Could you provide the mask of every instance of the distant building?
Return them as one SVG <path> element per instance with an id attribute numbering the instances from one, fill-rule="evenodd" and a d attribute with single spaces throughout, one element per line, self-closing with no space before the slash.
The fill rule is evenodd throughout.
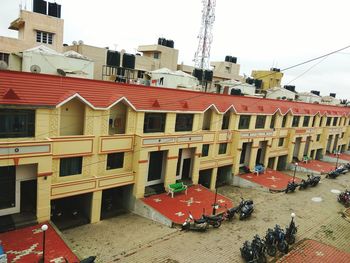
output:
<path id="1" fill-rule="evenodd" d="M 253 70 L 251 76 L 255 79 L 262 80 L 261 90 L 267 90 L 271 88 L 277 87 L 281 87 L 281 81 L 283 77 L 283 73 L 279 71 L 281 70 L 276 68 L 272 68 L 269 70 Z"/>
<path id="2" fill-rule="evenodd" d="M 299 101 L 311 103 L 321 103 L 322 98 L 316 94 L 315 94 L 311 92 L 301 92 L 297 94 L 298 98 L 296 99 Z"/>
<path id="3" fill-rule="evenodd" d="M 288 90 L 284 88 L 278 87 L 273 87 L 275 88 L 271 88 L 266 91 L 266 98 L 273 99 L 291 100 L 295 100 L 296 96 L 296 93 L 292 91 Z"/>

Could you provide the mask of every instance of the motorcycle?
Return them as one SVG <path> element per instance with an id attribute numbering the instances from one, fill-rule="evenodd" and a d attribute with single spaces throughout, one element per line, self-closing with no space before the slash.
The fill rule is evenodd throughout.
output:
<path id="1" fill-rule="evenodd" d="M 312 173 L 311 177 L 309 174 L 308 177 L 309 179 L 310 177 L 310 186 L 313 187 L 317 186 L 320 181 L 321 177 L 319 176 L 314 176 Z"/>
<path id="2" fill-rule="evenodd" d="M 255 235 L 253 240 L 251 244 L 253 251 L 254 259 L 255 257 L 255 262 L 262 263 L 263 263 L 267 262 L 266 255 L 265 256 L 266 247 L 265 242 L 257 235 Z"/>
<path id="3" fill-rule="evenodd" d="M 330 172 L 326 175 L 326 178 L 329 178 L 334 179 L 340 175 L 340 173 L 335 170 L 334 170 Z"/>
<path id="4" fill-rule="evenodd" d="M 224 221 L 224 216 L 222 215 L 206 215 L 205 216 L 204 211 L 200 220 L 205 220 L 208 224 L 213 226 L 215 228 L 219 228 L 221 225 L 222 221 Z"/>
<path id="5" fill-rule="evenodd" d="M 268 255 L 272 257 L 274 257 L 275 256 L 277 251 L 276 246 L 276 241 L 274 231 L 273 229 L 269 228 L 266 233 L 265 238 L 266 250 Z"/>
<path id="6" fill-rule="evenodd" d="M 87 258 L 80 261 L 80 263 L 94 263 L 96 258 L 96 256 L 91 256 Z"/>
<path id="7" fill-rule="evenodd" d="M 201 219 L 195 220 L 190 212 L 188 217 L 182 225 L 181 230 L 190 230 L 202 232 L 206 231 L 209 227 L 209 225 L 207 221 L 203 219 Z"/>
<path id="8" fill-rule="evenodd" d="M 350 191 L 346 190 L 345 191 L 339 194 L 337 198 L 338 202 L 342 203 L 345 207 L 349 207 L 350 205 Z"/>
<path id="9" fill-rule="evenodd" d="M 277 249 L 281 252 L 286 254 L 287 252 L 288 254 L 289 247 L 288 243 L 287 243 L 285 238 L 285 234 L 283 230 L 279 225 L 276 225 L 274 230 L 275 238 L 277 245 Z"/>
<path id="10" fill-rule="evenodd" d="M 340 165 L 341 166 L 337 167 L 335 171 L 339 173 L 340 174 L 346 174 L 348 171 L 349 170 L 344 167 L 346 166 Z"/>
<path id="11" fill-rule="evenodd" d="M 248 218 L 253 213 L 254 209 L 254 207 L 253 200 L 244 200 L 241 196 L 241 201 L 239 207 L 238 207 L 240 214 L 239 219 L 242 220 Z"/>
<path id="12" fill-rule="evenodd" d="M 290 181 L 290 183 L 289 181 L 285 190 L 285 193 L 292 192 L 296 191 L 295 190 L 298 186 L 298 184 L 293 181 Z"/>
<path id="13" fill-rule="evenodd" d="M 285 238 L 288 244 L 291 245 L 295 243 L 295 238 L 297 231 L 297 226 L 296 228 L 294 220 L 295 216 L 295 213 L 292 213 L 291 215 L 292 219 L 290 223 L 289 227 L 286 227 L 286 231 Z"/>
<path id="14" fill-rule="evenodd" d="M 254 254 L 251 243 L 249 241 L 245 241 L 242 248 L 240 248 L 242 258 L 247 262 L 253 262 L 254 258 Z"/>
<path id="15" fill-rule="evenodd" d="M 235 215 L 238 211 L 239 207 L 235 207 L 228 209 L 226 203 L 225 206 L 226 210 L 224 215 L 225 219 L 231 221 Z"/>

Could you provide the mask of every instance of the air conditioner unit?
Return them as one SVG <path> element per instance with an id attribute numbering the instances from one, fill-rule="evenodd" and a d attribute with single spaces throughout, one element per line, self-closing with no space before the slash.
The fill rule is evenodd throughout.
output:
<path id="1" fill-rule="evenodd" d="M 0 70 L 6 70 L 8 67 L 8 65 L 6 61 L 2 60 L 0 60 Z"/>

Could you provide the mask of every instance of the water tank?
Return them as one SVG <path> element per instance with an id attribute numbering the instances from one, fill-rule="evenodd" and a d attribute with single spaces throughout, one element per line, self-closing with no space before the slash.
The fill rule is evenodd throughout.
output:
<path id="1" fill-rule="evenodd" d="M 119 67 L 120 65 L 120 53 L 118 51 L 114 51 L 108 50 L 107 53 L 107 59 L 106 64 L 109 66 Z"/>
<path id="2" fill-rule="evenodd" d="M 271 68 L 270 71 L 279 72 L 280 72 L 280 69 L 278 68 Z"/>
<path id="3" fill-rule="evenodd" d="M 211 82 L 213 79 L 213 71 L 209 70 L 205 70 L 204 75 L 204 80 L 207 81 Z"/>
<path id="4" fill-rule="evenodd" d="M 247 78 L 246 81 L 246 83 L 253 85 L 254 83 L 254 79 L 250 78 Z"/>
<path id="5" fill-rule="evenodd" d="M 237 57 L 233 57 L 232 55 L 230 62 L 231 62 L 235 64 L 237 63 Z"/>
<path id="6" fill-rule="evenodd" d="M 43 0 L 33 0 L 33 12 L 34 12 L 46 15 L 47 13 L 47 2 Z"/>
<path id="7" fill-rule="evenodd" d="M 51 16 L 59 18 L 61 18 L 61 5 L 60 5 L 56 3 L 49 3 L 48 10 L 48 15 Z"/>
<path id="8" fill-rule="evenodd" d="M 295 92 L 295 86 L 293 85 L 284 85 L 284 88 L 290 91 Z"/>
<path id="9" fill-rule="evenodd" d="M 193 74 L 192 75 L 197 78 L 197 79 L 201 81 L 203 76 L 203 71 L 204 70 L 200 69 L 195 68 L 193 71 Z"/>
<path id="10" fill-rule="evenodd" d="M 319 96 L 320 96 L 320 91 L 312 90 L 311 89 L 311 93 L 316 95 Z"/>
<path id="11" fill-rule="evenodd" d="M 123 60 L 122 65 L 124 68 L 133 69 L 135 68 L 135 55 L 126 53 L 124 53 L 123 56 Z"/>
<path id="12" fill-rule="evenodd" d="M 242 95 L 241 90 L 242 89 L 238 89 L 232 88 L 234 89 L 231 89 L 230 95 Z"/>
<path id="13" fill-rule="evenodd" d="M 123 68 L 118 67 L 117 70 L 117 75 L 120 76 L 124 76 L 125 74 L 125 69 Z"/>
<path id="14" fill-rule="evenodd" d="M 233 57 L 227 55 L 226 57 L 225 55 L 225 62 L 231 62 L 231 58 Z"/>
<path id="15" fill-rule="evenodd" d="M 167 47 L 172 48 L 174 48 L 174 41 L 172 40 L 167 40 Z"/>
<path id="16" fill-rule="evenodd" d="M 336 93 L 330 93 L 330 96 L 334 98 L 336 98 Z"/>
<path id="17" fill-rule="evenodd" d="M 257 79 L 254 80 L 255 86 L 257 89 L 261 89 L 262 87 L 262 81 L 263 80 Z"/>

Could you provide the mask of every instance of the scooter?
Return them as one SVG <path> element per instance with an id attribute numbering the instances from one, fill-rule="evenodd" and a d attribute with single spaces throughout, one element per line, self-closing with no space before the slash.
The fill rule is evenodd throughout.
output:
<path id="1" fill-rule="evenodd" d="M 330 172 L 326 175 L 326 178 L 329 178 L 334 179 L 340 175 L 340 173 L 335 170 L 334 170 Z"/>
<path id="2" fill-rule="evenodd" d="M 289 247 L 288 243 L 287 243 L 285 238 L 285 234 L 283 230 L 279 225 L 276 225 L 274 231 L 276 241 L 277 245 L 277 249 L 281 252 L 286 254 L 287 252 L 288 254 Z"/>
<path id="3" fill-rule="evenodd" d="M 205 215 L 203 210 L 203 212 L 202 216 L 200 220 L 204 219 L 208 224 L 213 226 L 215 228 L 219 228 L 221 225 L 222 221 L 224 221 L 224 217 L 221 213 L 221 215 Z M 195 221 L 196 223 L 196 220 Z"/>
<path id="4" fill-rule="evenodd" d="M 224 215 L 225 219 L 231 221 L 237 212 L 238 212 L 239 208 L 240 207 L 235 207 L 228 209 L 226 203 L 225 206 L 226 210 Z"/>
<path id="5" fill-rule="evenodd" d="M 310 186 L 313 187 L 317 186 L 320 181 L 321 177 L 319 176 L 314 176 L 312 173 L 311 177 L 309 174 L 308 176 L 310 179 Z"/>
<path id="6" fill-rule="evenodd" d="M 267 254 L 272 257 L 274 257 L 275 256 L 277 251 L 276 246 L 276 241 L 274 231 L 273 229 L 269 228 L 266 233 L 265 238 L 265 242 Z"/>
<path id="7" fill-rule="evenodd" d="M 239 219 L 242 220 L 247 218 L 250 217 L 254 210 L 254 207 L 253 200 L 244 200 L 241 196 L 241 201 L 239 207 L 240 214 Z"/>
<path id="8" fill-rule="evenodd" d="M 254 258 L 254 254 L 251 243 L 249 241 L 245 241 L 242 248 L 240 248 L 242 258 L 247 262 L 253 262 Z"/>
<path id="9" fill-rule="evenodd" d="M 306 180 L 302 179 L 299 185 L 299 190 L 305 189 L 309 187 L 307 186 L 311 186 L 311 182 L 310 175 L 306 175 L 308 176 L 308 179 Z"/>
<path id="10" fill-rule="evenodd" d="M 345 207 L 349 207 L 350 205 L 350 191 L 346 190 L 345 191 L 345 192 L 340 193 L 337 198 L 338 202 L 342 203 Z"/>
<path id="11" fill-rule="evenodd" d="M 265 242 L 257 235 L 255 235 L 253 240 L 252 241 L 251 245 L 252 247 L 255 260 L 259 263 L 263 263 L 267 262 L 266 255 L 265 256 L 266 247 Z"/>
<path id="12" fill-rule="evenodd" d="M 290 223 L 289 227 L 286 228 L 286 231 L 285 238 L 288 244 L 291 245 L 295 243 L 295 238 L 297 231 L 297 226 L 296 228 L 294 220 L 295 216 L 295 213 L 292 213 L 291 215 L 292 219 Z"/>
<path id="13" fill-rule="evenodd" d="M 292 192 L 296 191 L 295 190 L 299 185 L 293 181 L 290 181 L 290 183 L 289 181 L 285 190 L 285 193 Z"/>
<path id="14" fill-rule="evenodd" d="M 209 227 L 209 225 L 207 221 L 203 219 L 195 220 L 190 212 L 188 217 L 182 225 L 181 230 L 190 230 L 202 232 L 206 231 Z"/>

